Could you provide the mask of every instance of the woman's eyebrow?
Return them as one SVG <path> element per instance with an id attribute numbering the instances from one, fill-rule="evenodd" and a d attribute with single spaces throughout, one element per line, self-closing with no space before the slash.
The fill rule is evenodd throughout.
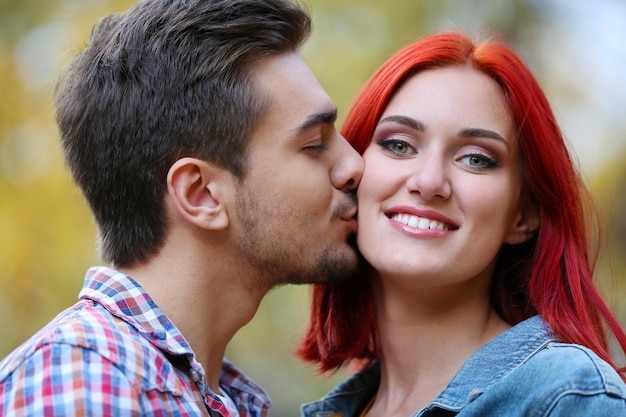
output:
<path id="1" fill-rule="evenodd" d="M 504 137 L 495 131 L 489 129 L 479 128 L 464 128 L 459 131 L 458 136 L 466 138 L 481 138 L 494 139 L 503 142 L 508 148 L 509 142 Z M 398 115 L 391 115 L 380 120 L 379 124 L 390 123 L 397 123 L 408 127 L 417 131 L 424 132 L 425 130 L 425 124 L 420 120 L 406 116 Z"/>
<path id="2" fill-rule="evenodd" d="M 460 137 L 471 138 L 481 138 L 494 139 L 503 142 L 508 148 L 509 143 L 503 136 L 496 132 L 488 129 L 478 128 L 465 128 L 460 131 L 459 134 Z"/>
<path id="3" fill-rule="evenodd" d="M 380 120 L 379 124 L 388 123 L 396 123 L 404 125 L 413 129 L 421 132 L 425 131 L 424 123 L 421 121 L 407 116 L 397 115 L 392 115 L 384 118 Z"/>

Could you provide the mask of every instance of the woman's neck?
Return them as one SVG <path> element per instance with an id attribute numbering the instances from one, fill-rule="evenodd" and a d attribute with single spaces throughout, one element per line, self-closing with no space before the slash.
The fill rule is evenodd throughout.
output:
<path id="1" fill-rule="evenodd" d="M 462 286 L 432 289 L 427 291 L 409 291 L 405 288 L 395 288 L 387 284 L 382 288 L 379 281 L 375 299 L 381 350 L 381 383 L 376 399 L 368 415 L 407 416 L 429 404 L 447 385 L 468 358 L 486 343 L 510 327 L 490 308 L 488 288 Z"/>

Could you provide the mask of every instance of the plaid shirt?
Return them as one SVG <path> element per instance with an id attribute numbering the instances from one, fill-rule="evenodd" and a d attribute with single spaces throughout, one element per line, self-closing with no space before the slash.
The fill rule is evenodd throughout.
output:
<path id="1" fill-rule="evenodd" d="M 175 416 L 229 415 L 225 406 L 206 384 L 204 371 L 181 333 L 136 282 L 126 275 L 105 267 L 95 267 L 88 270 L 78 303 L 60 314 L 45 327 L 0 362 L 0 416 L 50 416 L 54 415 L 91 416 Z M 271 404 L 266 393 L 232 364 L 224 359 L 219 385 L 235 402 L 241 417 L 265 417 Z"/>

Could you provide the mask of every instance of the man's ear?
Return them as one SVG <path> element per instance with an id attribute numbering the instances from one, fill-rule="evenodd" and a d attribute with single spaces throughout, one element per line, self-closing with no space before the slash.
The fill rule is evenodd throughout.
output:
<path id="1" fill-rule="evenodd" d="M 222 230 L 228 227 L 229 221 L 227 202 L 233 191 L 233 175 L 227 170 L 212 163 L 191 157 L 186 157 L 178 160 L 170 167 L 167 178 L 168 193 L 173 204 L 178 213 L 189 222 L 201 228 L 208 230 Z"/>
<path id="2" fill-rule="evenodd" d="M 540 224 L 540 210 L 538 204 L 529 198 L 524 198 L 515 220 L 509 232 L 505 238 L 504 242 L 511 245 L 515 245 L 523 243 L 529 240 L 535 233 L 538 229 Z"/>

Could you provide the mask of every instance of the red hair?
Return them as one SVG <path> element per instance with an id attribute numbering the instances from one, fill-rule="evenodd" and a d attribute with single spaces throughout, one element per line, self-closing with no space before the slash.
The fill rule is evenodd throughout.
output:
<path id="1" fill-rule="evenodd" d="M 574 165 L 547 99 L 532 73 L 507 44 L 492 40 L 475 44 L 465 35 L 458 33 L 440 33 L 424 38 L 395 53 L 367 82 L 347 116 L 342 133 L 361 155 L 367 147 L 380 117 L 391 98 L 407 78 L 420 71 L 449 66 L 465 66 L 483 72 L 500 85 L 516 123 L 524 170 L 523 191 L 540 207 L 540 225 L 537 235 L 527 243 L 513 246 L 504 245 L 499 255 L 492 285 L 492 306 L 512 326 L 539 313 L 562 341 L 588 347 L 619 371 L 609 354 L 604 324 L 612 331 L 622 350 L 626 352 L 626 336 L 618 321 L 603 301 L 592 280 L 597 254 L 589 255 L 590 222 L 598 219 L 591 197 Z M 317 364 L 322 372 L 333 370 L 353 360 L 371 360 L 379 355 L 373 302 L 367 277 L 362 276 L 342 284 L 322 284 L 314 286 L 310 322 L 297 352 L 301 358 Z"/>

